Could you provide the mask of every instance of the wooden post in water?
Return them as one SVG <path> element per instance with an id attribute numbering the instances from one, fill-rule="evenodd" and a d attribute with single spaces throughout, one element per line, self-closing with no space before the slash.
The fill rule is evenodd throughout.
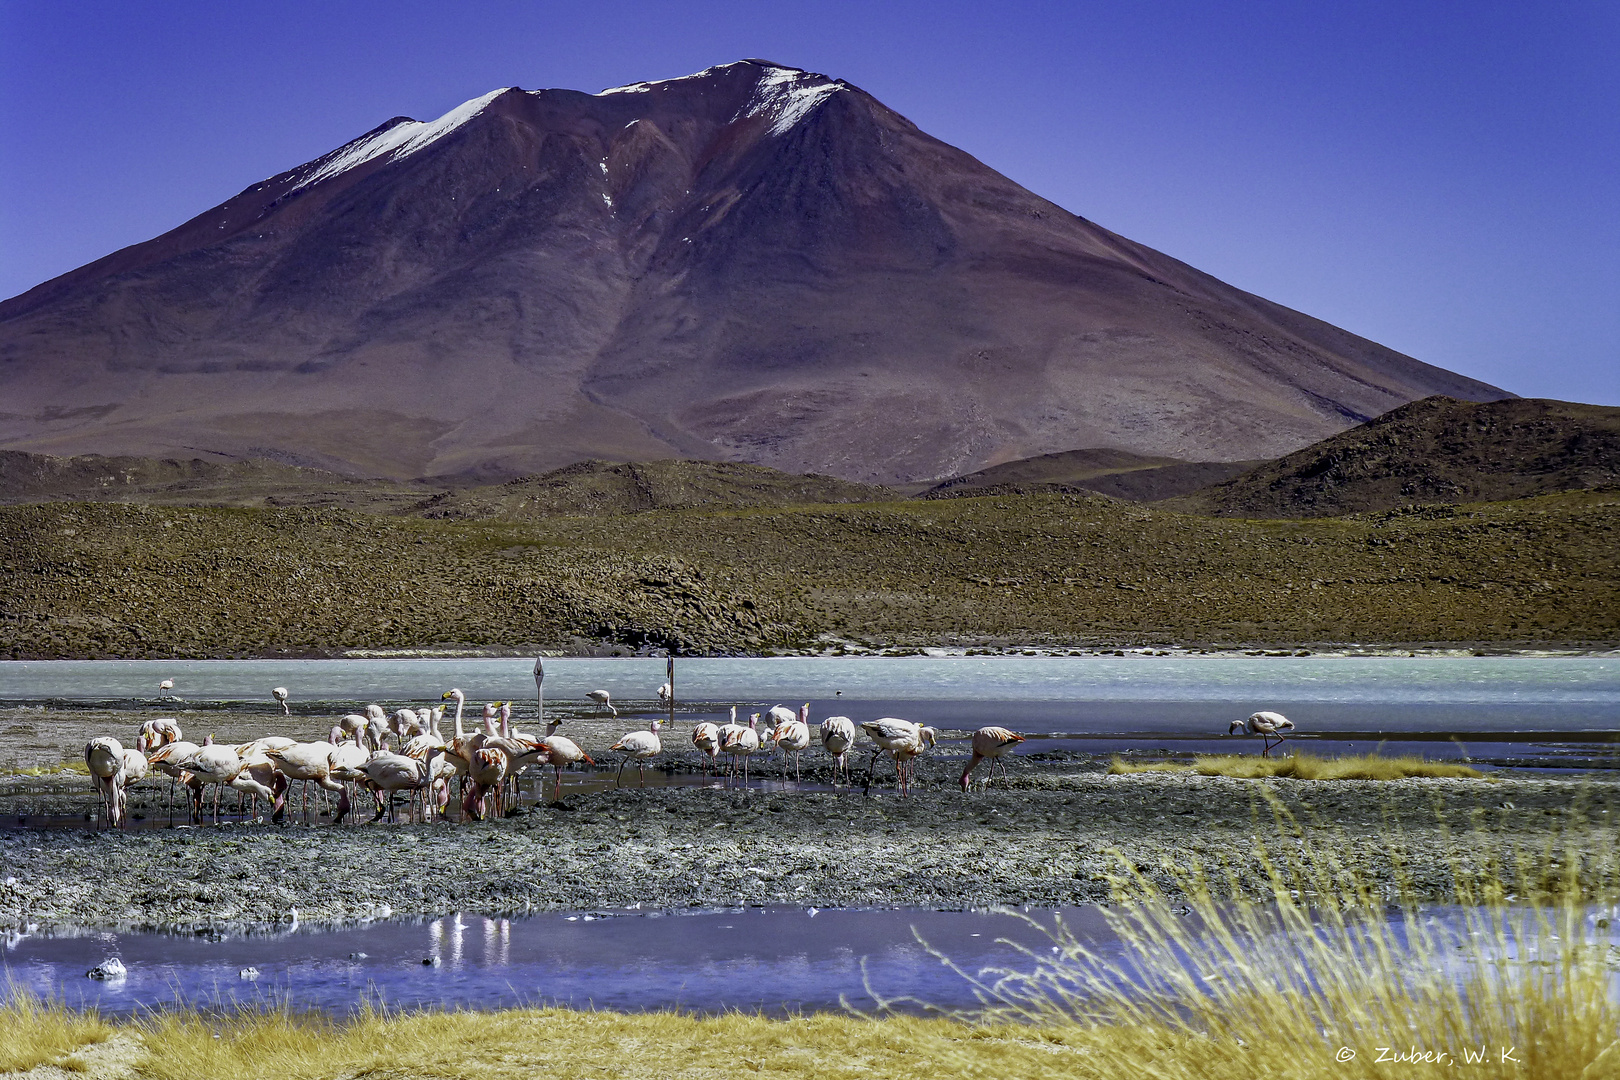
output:
<path id="1" fill-rule="evenodd" d="M 673 653 L 673 646 L 667 648 L 666 680 L 669 686 L 668 709 L 668 726 L 672 732 L 674 728 L 675 686 L 674 675 L 675 669 Z"/>
<path id="2" fill-rule="evenodd" d="M 537 656 L 533 670 L 534 678 L 537 690 L 538 712 L 538 725 L 542 730 L 545 726 L 543 706 L 543 683 L 544 673 L 542 656 Z"/>

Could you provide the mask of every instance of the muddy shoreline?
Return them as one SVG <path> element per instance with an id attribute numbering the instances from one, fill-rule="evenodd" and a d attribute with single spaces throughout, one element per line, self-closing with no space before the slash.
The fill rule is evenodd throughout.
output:
<path id="1" fill-rule="evenodd" d="M 1455 864 L 1469 871 L 1526 860 L 1534 874 L 1552 874 L 1578 857 L 1584 887 L 1607 896 L 1620 889 L 1620 778 L 1512 776 L 1492 780 L 1256 781 L 1168 774 L 1110 776 L 1102 759 L 1057 755 L 1016 760 L 1009 779 L 966 796 L 952 785 L 962 765 L 948 757 L 925 762 L 916 795 L 900 799 L 889 785 L 843 792 L 656 787 L 571 793 L 560 804 L 524 806 L 506 820 L 477 823 L 298 825 L 243 824 L 108 832 L 77 828 L 0 828 L 0 927 L 66 925 L 174 930 L 356 921 L 454 912 L 509 914 L 548 910 L 774 904 L 959 908 L 1004 904 L 1059 905 L 1109 901 L 1117 873 L 1131 865 L 1174 896 L 1173 866 L 1201 865 L 1235 871 L 1241 887 L 1258 895 L 1269 890 L 1260 853 L 1283 859 L 1307 849 L 1332 858 L 1391 900 L 1404 888 L 1425 901 L 1452 898 Z M 87 808 L 95 804 L 84 776 L 10 777 L 0 788 L 0 808 L 12 822 L 19 807 Z M 137 812 L 151 813 L 166 787 L 141 795 Z"/>

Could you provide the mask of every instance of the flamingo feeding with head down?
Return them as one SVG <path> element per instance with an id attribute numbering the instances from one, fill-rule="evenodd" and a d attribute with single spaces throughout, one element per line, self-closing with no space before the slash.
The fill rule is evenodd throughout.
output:
<path id="1" fill-rule="evenodd" d="M 960 779 L 963 790 L 968 790 L 970 783 L 969 776 L 981 760 L 990 760 L 990 776 L 993 777 L 996 762 L 1010 752 L 1024 737 L 1005 728 L 997 726 L 986 726 L 977 730 L 972 737 L 972 756 Z M 1002 766 L 1005 778 L 1005 762 Z"/>
<path id="2" fill-rule="evenodd" d="M 604 689 L 589 691 L 585 696 L 600 705 L 609 709 L 616 719 L 618 715 L 616 708 L 612 705 L 611 700 L 610 692 Z"/>
<path id="3" fill-rule="evenodd" d="M 125 756 L 132 751 L 126 751 L 118 741 L 111 737 L 98 737 L 87 742 L 85 750 L 85 762 L 94 787 L 101 796 L 106 820 L 109 826 L 120 826 L 124 823 L 125 789 L 129 780 L 126 770 L 129 764 Z M 140 760 L 140 773 L 144 775 L 146 762 L 144 756 L 136 753 Z"/>
<path id="4" fill-rule="evenodd" d="M 902 794 L 908 794 L 911 770 L 910 762 L 928 746 L 932 746 L 937 733 L 934 729 L 897 718 L 890 717 L 862 723 L 861 727 L 877 746 L 870 764 L 867 783 L 869 789 L 875 773 L 875 762 L 883 752 L 888 751 L 895 760 L 897 772 L 897 786 Z"/>
<path id="5" fill-rule="evenodd" d="M 628 755 L 621 763 L 616 779 L 616 788 L 619 784 L 623 770 L 628 761 L 633 759 L 637 761 L 641 785 L 645 785 L 645 761 L 661 752 L 661 741 L 658 735 L 662 722 L 656 719 L 650 722 L 648 731 L 636 731 L 628 733 L 608 749 L 623 752 Z"/>
<path id="6" fill-rule="evenodd" d="M 825 749 L 834 759 L 833 779 L 835 784 L 840 770 L 848 780 L 847 752 L 853 747 L 857 737 L 854 723 L 847 716 L 835 716 L 825 719 L 819 726 L 819 733 Z"/>
<path id="7" fill-rule="evenodd" d="M 284 715 L 290 715 L 290 708 L 288 705 L 288 700 L 289 694 L 287 688 L 278 686 L 271 689 L 271 696 L 280 703 L 284 710 Z"/>
<path id="8" fill-rule="evenodd" d="M 1295 726 L 1293 722 L 1281 714 L 1273 711 L 1260 711 L 1254 713 L 1245 720 L 1233 720 L 1229 726 L 1229 733 L 1258 734 L 1262 736 L 1265 742 L 1262 757 L 1269 757 L 1270 750 L 1276 746 L 1280 746 L 1284 740 L 1282 732 L 1294 730 Z"/>
<path id="9" fill-rule="evenodd" d="M 703 722 L 695 725 L 692 734 L 693 745 L 704 755 L 703 774 L 707 776 L 720 751 L 722 739 L 722 727 L 712 722 Z M 736 707 L 732 705 L 730 726 L 735 726 Z"/>

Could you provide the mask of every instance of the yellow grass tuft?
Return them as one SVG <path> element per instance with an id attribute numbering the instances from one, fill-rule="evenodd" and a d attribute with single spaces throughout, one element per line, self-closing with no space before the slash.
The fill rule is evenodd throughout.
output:
<path id="1" fill-rule="evenodd" d="M 1148 763 L 1131 763 L 1115 758 L 1107 771 L 1111 774 L 1131 774 L 1153 772 L 1196 773 L 1200 775 L 1253 779 L 1277 777 L 1310 780 L 1391 780 L 1411 778 L 1484 778 L 1484 774 L 1470 766 L 1453 763 L 1434 762 L 1413 756 L 1389 757 L 1373 754 L 1324 759 L 1306 752 L 1269 758 L 1252 755 L 1198 756 L 1191 766 L 1164 762 Z"/>
<path id="2" fill-rule="evenodd" d="M 66 1007 L 58 1001 L 43 1000 L 25 989 L 11 985 L 0 999 L 0 1072 L 16 1072 L 28 1070 L 40 1065 L 56 1065 L 68 1071 L 82 1071 L 67 1056 L 88 1045 L 104 1041 L 113 1035 L 114 1029 L 94 1012 L 81 1013 Z"/>
<path id="3" fill-rule="evenodd" d="M 975 1025 L 953 1020 L 901 1017 L 872 1020 L 840 1014 L 812 1014 L 784 1021 L 737 1013 L 708 1018 L 667 1012 L 633 1014 L 528 1008 L 495 1012 L 394 1012 L 371 1008 L 344 1023 L 288 1011 L 234 1013 L 220 1018 L 190 1012 L 149 1019 L 144 1036 L 149 1055 L 139 1066 L 148 1080 L 193 1080 L 201 1076 L 264 1075 L 284 1080 L 374 1075 L 529 1080 L 538 1075 L 648 1078 L 715 1077 L 745 1075 L 834 1080 L 935 1078 L 939 1056 L 949 1054 L 977 1071 L 1016 1075 L 1051 1054 L 1044 1033 L 1020 1027 Z"/>
<path id="4" fill-rule="evenodd" d="M 1612 882 L 1616 851 L 1522 853 L 1514 866 L 1471 875 L 1453 863 L 1458 907 L 1386 906 L 1385 885 L 1366 880 L 1299 837 L 1277 857 L 1259 848 L 1272 893 L 1265 902 L 1245 900 L 1229 875 L 1223 888 L 1197 865 L 1170 864 L 1152 878 L 1123 860 L 1108 918 L 1124 947 L 1116 956 L 1091 950 L 1061 921 L 1025 920 L 1046 933 L 1049 945 L 1025 948 L 1023 970 L 991 969 L 971 976 L 984 1009 L 944 1016 L 1030 1026 L 1077 1055 L 1019 1075 L 1052 1080 L 1136 1076 L 1168 1080 L 1438 1079 L 1458 1076 L 1526 1080 L 1620 1080 L 1620 954 L 1608 943 L 1619 909 L 1611 896 L 1600 905 L 1582 894 L 1581 863 Z M 970 1063 L 945 1056 L 939 1066 L 945 1076 L 970 1072 Z M 1156 883 L 1168 879 L 1187 901 L 1172 900 Z M 1297 825 L 1274 801 L 1279 826 Z"/>

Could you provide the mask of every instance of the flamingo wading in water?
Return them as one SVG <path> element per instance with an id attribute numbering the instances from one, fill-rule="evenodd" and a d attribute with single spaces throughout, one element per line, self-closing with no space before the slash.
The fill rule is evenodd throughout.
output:
<path id="1" fill-rule="evenodd" d="M 636 731 L 628 733 L 608 749 L 627 753 L 626 758 L 622 760 L 616 779 L 617 788 L 624 768 L 628 761 L 633 759 L 637 761 L 641 785 L 645 785 L 645 761 L 659 754 L 662 748 L 658 734 L 663 722 L 656 719 L 650 722 L 648 731 Z"/>
<path id="2" fill-rule="evenodd" d="M 1252 714 L 1245 720 L 1233 720 L 1229 726 L 1229 734 L 1239 733 L 1251 735 L 1258 734 L 1262 736 L 1265 743 L 1262 756 L 1267 758 L 1271 749 L 1282 744 L 1284 740 L 1283 731 L 1293 731 L 1295 727 L 1293 722 L 1281 714 L 1273 711 L 1260 711 Z"/>

